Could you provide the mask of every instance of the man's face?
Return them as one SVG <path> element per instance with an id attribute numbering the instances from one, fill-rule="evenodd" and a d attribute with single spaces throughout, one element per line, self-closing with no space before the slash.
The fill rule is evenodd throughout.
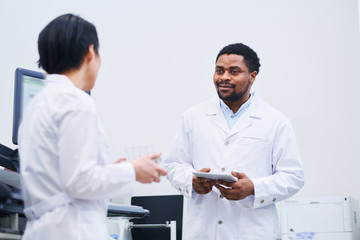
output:
<path id="1" fill-rule="evenodd" d="M 243 56 L 235 54 L 224 54 L 219 57 L 216 63 L 216 67 L 214 75 L 214 83 L 218 94 L 221 99 L 225 102 L 240 102 L 244 101 L 244 102 L 248 99 L 251 86 L 255 79 L 257 72 L 255 71 L 249 74 L 249 70 L 245 64 Z"/>

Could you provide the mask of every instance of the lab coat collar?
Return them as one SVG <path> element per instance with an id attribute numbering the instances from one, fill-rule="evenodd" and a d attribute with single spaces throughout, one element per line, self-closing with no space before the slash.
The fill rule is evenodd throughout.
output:
<path id="1" fill-rule="evenodd" d="M 225 117 L 221 109 L 218 97 L 215 97 L 210 100 L 206 113 L 206 116 L 211 117 L 213 122 L 230 136 L 250 126 L 254 118 L 262 119 L 263 114 L 262 107 L 263 103 L 260 97 L 253 93 L 254 95 L 248 110 L 242 114 L 243 115 L 236 123 L 231 130 L 229 130 Z"/>
<path id="2" fill-rule="evenodd" d="M 249 116 L 252 117 L 258 118 L 262 118 L 263 114 L 261 105 L 262 107 L 263 102 L 261 98 L 253 92 L 253 98 L 250 105 L 248 110 L 249 112 Z M 209 116 L 223 114 L 220 106 L 219 99 L 218 97 L 215 97 L 211 98 L 208 106 L 206 111 L 206 115 Z"/>
<path id="3" fill-rule="evenodd" d="M 72 81 L 65 75 L 55 74 L 50 74 L 46 76 L 46 79 L 45 83 L 48 84 L 64 84 L 70 86 L 76 87 Z"/>
<path id="4" fill-rule="evenodd" d="M 264 113 L 263 111 L 263 107 L 264 103 L 260 96 L 259 96 L 254 93 L 251 93 L 255 95 L 254 96 L 251 103 L 249 107 L 249 117 L 257 118 L 261 119 L 262 118 Z"/>
<path id="5" fill-rule="evenodd" d="M 212 121 L 225 132 L 227 133 L 229 130 L 225 117 L 221 109 L 219 99 L 218 97 L 213 97 L 213 98 L 209 100 L 209 103 L 206 108 L 206 116 L 211 118 Z"/>

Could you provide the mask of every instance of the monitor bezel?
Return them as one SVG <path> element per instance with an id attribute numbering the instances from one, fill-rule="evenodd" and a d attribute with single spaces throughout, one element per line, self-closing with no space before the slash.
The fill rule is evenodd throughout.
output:
<path id="1" fill-rule="evenodd" d="M 22 105 L 23 83 L 23 76 L 27 76 L 41 79 L 45 80 L 45 74 L 40 72 L 35 71 L 21 68 L 17 68 L 15 71 L 14 99 L 13 114 L 13 127 L 12 140 L 13 144 L 17 145 L 18 143 L 18 131 L 21 119 L 22 109 Z"/>

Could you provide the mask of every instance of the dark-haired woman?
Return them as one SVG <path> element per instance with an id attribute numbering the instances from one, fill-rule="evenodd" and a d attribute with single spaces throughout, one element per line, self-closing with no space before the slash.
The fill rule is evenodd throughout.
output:
<path id="1" fill-rule="evenodd" d="M 68 240 L 77 239 L 96 240 L 107 239 L 106 223 L 107 199 L 114 197 L 127 197 L 131 195 L 136 180 L 143 183 L 158 182 L 160 175 L 165 175 L 166 171 L 154 163 L 153 159 L 158 158 L 161 154 L 155 154 L 137 159 L 131 163 L 123 162 L 115 164 L 109 162 L 109 154 L 107 141 L 104 131 L 98 118 L 93 100 L 85 91 L 89 91 L 93 88 L 101 62 L 98 50 L 99 46 L 96 29 L 94 25 L 79 17 L 71 14 L 66 14 L 55 19 L 46 26 L 39 35 L 38 48 L 40 57 L 39 64 L 47 73 L 46 85 L 40 93 L 30 102 L 22 121 L 19 132 L 19 147 L 21 162 L 21 180 L 25 206 L 25 214 L 28 220 L 23 240 Z"/>

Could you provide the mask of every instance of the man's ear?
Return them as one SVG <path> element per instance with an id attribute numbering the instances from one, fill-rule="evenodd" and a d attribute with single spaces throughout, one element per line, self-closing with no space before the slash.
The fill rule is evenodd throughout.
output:
<path id="1" fill-rule="evenodd" d="M 254 71 L 250 73 L 250 81 L 252 85 L 255 80 L 257 75 L 257 71 Z"/>

